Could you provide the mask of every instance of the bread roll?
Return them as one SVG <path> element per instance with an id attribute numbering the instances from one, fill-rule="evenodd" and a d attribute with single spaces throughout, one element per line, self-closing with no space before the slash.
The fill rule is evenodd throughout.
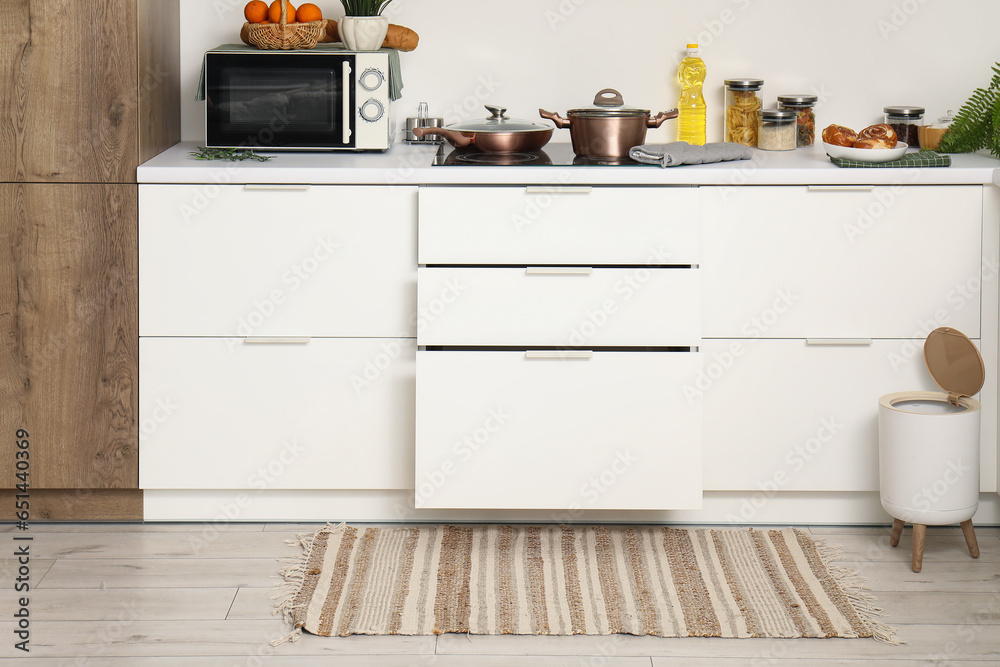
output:
<path id="1" fill-rule="evenodd" d="M 823 130 L 822 137 L 823 141 L 832 145 L 851 147 L 858 138 L 858 134 L 851 129 L 840 125 L 832 124 Z"/>
<path id="2" fill-rule="evenodd" d="M 895 148 L 898 139 L 895 131 L 889 124 L 878 124 L 867 127 L 858 133 L 859 140 L 871 139 L 878 140 L 875 145 L 860 147 L 887 148 Z"/>
<path id="3" fill-rule="evenodd" d="M 389 48 L 396 49 L 400 51 L 412 51 L 417 47 L 419 40 L 418 34 L 414 31 L 410 29 L 399 25 L 389 24 L 386 36 L 382 45 L 383 48 Z M 327 20 L 326 33 L 327 31 L 327 38 L 320 41 L 324 41 L 341 42 L 337 21 L 333 20 Z"/>
<path id="4" fill-rule="evenodd" d="M 853 147 L 855 148 L 872 149 L 886 149 L 895 147 L 895 142 L 891 142 L 887 140 L 873 137 L 859 137 L 857 141 L 854 142 Z"/>

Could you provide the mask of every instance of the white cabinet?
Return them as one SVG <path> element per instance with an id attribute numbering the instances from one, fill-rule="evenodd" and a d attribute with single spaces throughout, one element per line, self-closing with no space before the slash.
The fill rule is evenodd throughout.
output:
<path id="1" fill-rule="evenodd" d="M 706 188 L 703 201 L 704 367 L 687 388 L 688 395 L 705 403 L 706 490 L 776 493 L 782 491 L 874 492 L 878 490 L 878 397 L 896 391 L 937 389 L 924 366 L 922 348 L 927 333 L 941 326 L 955 327 L 975 339 L 981 334 L 982 188 L 978 186 L 894 186 L 859 188 L 787 186 L 773 187 Z"/>
<path id="2" fill-rule="evenodd" d="M 140 488 L 151 489 L 404 489 L 411 485 L 414 389 L 413 340 L 392 339 L 317 339 L 298 341 L 247 342 L 236 338 L 146 338 L 140 339 L 140 442 Z"/>
<path id="3" fill-rule="evenodd" d="M 343 336 L 415 336 L 416 188 L 295 186 L 144 185 L 140 187 L 140 336 Z"/>
<path id="4" fill-rule="evenodd" d="M 682 395 L 681 383 L 701 367 L 700 353 L 556 351 L 420 351 L 417 362 L 417 411 L 416 508 L 613 509 L 695 509 L 701 507 L 701 412 Z"/>
<path id="5" fill-rule="evenodd" d="M 590 188 L 543 192 L 511 187 L 481 188 L 440 187 L 421 190 L 419 231 L 417 405 L 415 500 L 417 508 L 600 510 L 697 509 L 702 501 L 701 409 L 685 398 L 681 385 L 700 368 L 700 291 L 697 190 L 689 188 Z M 531 206 L 532 224 L 519 227 Z"/>
<path id="6" fill-rule="evenodd" d="M 140 487 L 151 490 L 363 490 L 406 489 L 412 485 L 416 293 L 416 187 L 145 185 L 140 187 Z"/>
<path id="7" fill-rule="evenodd" d="M 938 326 L 952 326 L 974 339 L 980 336 L 982 188 L 978 186 L 881 186 L 870 189 L 831 189 L 800 186 L 705 188 L 703 276 L 704 284 L 704 337 L 764 337 L 903 338 L 922 337 Z"/>

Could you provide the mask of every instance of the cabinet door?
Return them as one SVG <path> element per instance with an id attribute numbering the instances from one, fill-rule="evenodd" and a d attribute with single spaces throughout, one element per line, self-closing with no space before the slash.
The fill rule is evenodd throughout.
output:
<path id="1" fill-rule="evenodd" d="M 878 399 L 889 392 L 917 390 L 940 391 L 923 364 L 922 340 L 876 340 L 869 345 L 847 344 L 809 344 L 803 340 L 706 340 L 702 346 L 706 366 L 685 380 L 685 393 L 693 400 L 703 400 L 705 415 L 706 489 L 716 491 L 878 491 Z"/>
<path id="2" fill-rule="evenodd" d="M 595 352 L 587 356 L 561 356 L 561 352 L 455 351 L 418 351 L 415 503 L 417 508 L 474 508 L 592 510 L 615 509 L 699 509 L 702 502 L 701 404 L 687 402 L 681 392 L 681 379 L 694 375 L 702 362 L 699 352 Z"/>
<path id="3" fill-rule="evenodd" d="M 137 401 L 136 187 L 124 185 L 4 184 L 0 186 L 0 327 L 6 346 L 0 381 L 0 432 L 9 435 L 22 428 L 30 433 L 32 489 L 103 489 L 138 488 Z M 0 438 L 0 457 L 7 470 L 14 471 L 13 437 Z M 12 475 L 4 475 L 3 486 L 9 488 L 17 482 Z"/>
<path id="4" fill-rule="evenodd" d="M 951 326 L 976 339 L 980 334 L 982 186 L 879 186 L 867 191 L 812 189 L 801 186 L 704 188 L 704 337 L 751 337 L 784 338 L 826 337 L 879 338 L 921 338 L 938 326 Z"/>
<path id="5" fill-rule="evenodd" d="M 676 346 L 695 347 L 699 344 L 701 292 L 698 269 L 680 269 L 547 267 L 513 268 L 451 268 L 425 267 L 418 270 L 420 324 L 417 338 L 421 345 L 523 345 L 546 346 Z"/>
<path id="6" fill-rule="evenodd" d="M 0 62 L 4 63 L 0 115 L 0 181 L 85 182 L 135 183 L 138 154 L 138 126 L 136 0 L 11 0 L 3 3 L 3 20 L 0 25 Z M 160 80 L 155 85 L 176 85 L 176 81 Z M 142 75 L 158 74 L 159 69 Z"/>
<path id="7" fill-rule="evenodd" d="M 140 344 L 140 485 L 145 489 L 407 489 L 412 483 L 414 352 L 412 341 L 393 339 L 313 339 L 308 342 L 273 341 L 250 344 L 236 338 L 142 338 Z"/>
<path id="8" fill-rule="evenodd" d="M 416 335 L 416 188 L 345 187 L 335 186 L 229 186 L 145 185 L 140 186 L 140 335 L 147 336 L 239 336 L 407 337 Z"/>

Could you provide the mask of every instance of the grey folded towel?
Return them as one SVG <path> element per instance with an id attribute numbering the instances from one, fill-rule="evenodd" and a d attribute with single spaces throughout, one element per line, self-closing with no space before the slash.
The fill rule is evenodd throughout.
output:
<path id="1" fill-rule="evenodd" d="M 702 146 L 698 145 L 692 145 L 686 142 L 680 141 L 662 145 L 637 146 L 630 149 L 629 157 L 638 162 L 649 164 L 657 164 L 663 167 L 712 163 L 722 161 L 749 159 L 753 156 L 751 149 L 741 144 L 725 142 L 709 143 Z"/>

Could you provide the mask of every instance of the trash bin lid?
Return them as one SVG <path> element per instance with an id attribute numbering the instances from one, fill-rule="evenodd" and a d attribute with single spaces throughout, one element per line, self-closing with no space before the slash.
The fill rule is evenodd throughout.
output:
<path id="1" fill-rule="evenodd" d="M 924 347 L 924 354 L 926 365 L 936 383 L 949 394 L 949 401 L 957 403 L 957 397 L 970 397 L 981 390 L 985 379 L 985 367 L 982 357 L 974 343 L 960 331 L 947 327 L 941 327 L 931 332 L 927 337 Z"/>

